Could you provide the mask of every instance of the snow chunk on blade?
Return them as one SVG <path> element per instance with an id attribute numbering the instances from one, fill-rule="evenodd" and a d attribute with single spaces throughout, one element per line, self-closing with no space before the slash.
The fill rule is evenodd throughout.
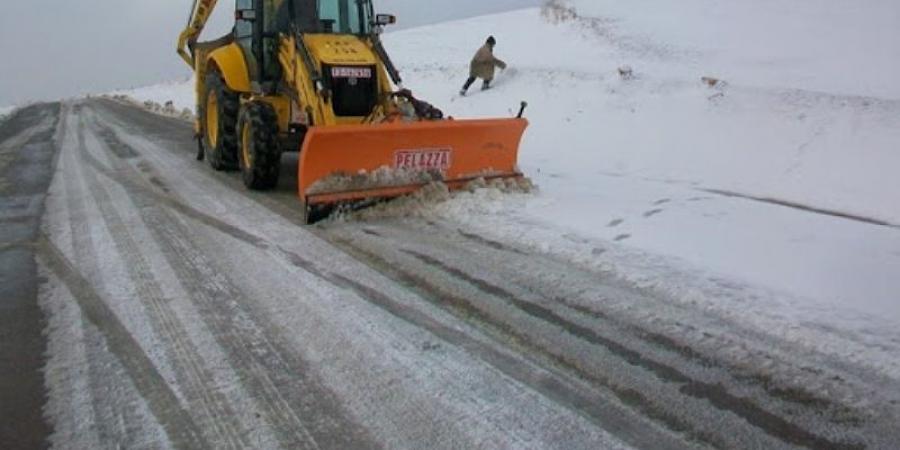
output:
<path id="1" fill-rule="evenodd" d="M 519 178 L 495 178 L 491 179 L 477 178 L 467 183 L 459 190 L 452 192 L 448 185 L 438 181 L 429 183 L 412 193 L 388 202 L 379 202 L 358 210 L 351 208 L 340 209 L 334 214 L 329 217 L 328 221 L 340 223 L 375 220 L 384 218 L 405 217 L 432 217 L 436 206 L 451 200 L 474 195 L 480 198 L 488 198 L 495 199 L 508 194 L 529 194 L 539 190 L 527 176 Z"/>
<path id="2" fill-rule="evenodd" d="M 305 192 L 309 195 L 324 194 L 337 192 L 360 191 L 366 191 L 383 187 L 393 187 L 411 185 L 422 185 L 443 180 L 443 174 L 436 170 L 419 170 L 400 167 L 396 169 L 383 166 L 371 172 L 362 170 L 356 174 L 335 173 L 319 180 L 312 184 Z"/>

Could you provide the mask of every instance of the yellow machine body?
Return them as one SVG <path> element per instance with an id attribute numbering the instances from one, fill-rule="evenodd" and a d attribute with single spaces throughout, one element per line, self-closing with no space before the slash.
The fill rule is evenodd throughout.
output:
<path id="1" fill-rule="evenodd" d="M 300 151 L 297 192 L 307 208 L 365 199 L 394 197 L 412 192 L 430 180 L 444 182 L 451 188 L 461 187 L 466 181 L 480 177 L 518 178 L 517 162 L 519 145 L 527 125 L 526 119 L 448 120 L 433 107 L 412 97 L 408 91 L 395 91 L 401 80 L 378 38 L 382 16 L 374 16 L 370 0 L 296 0 L 294 5 L 285 4 L 291 0 L 237 0 L 235 34 L 204 43 L 197 40 L 217 0 L 195 0 L 188 26 L 179 38 L 178 52 L 195 71 L 199 114 L 195 126 L 202 151 L 221 146 L 214 162 L 226 168 L 222 161 L 236 161 L 250 187 L 272 187 L 273 172 L 260 164 L 278 164 L 277 158 L 265 156 L 275 151 Z M 242 16 L 250 27 L 261 26 L 260 15 L 286 14 L 294 14 L 290 28 L 248 37 L 240 34 Z M 392 177 L 365 177 L 379 171 L 397 175 Z M 262 53 L 264 70 L 256 66 Z M 292 10 L 306 6 L 306 14 Z M 277 145 L 278 149 L 262 148 Z"/>

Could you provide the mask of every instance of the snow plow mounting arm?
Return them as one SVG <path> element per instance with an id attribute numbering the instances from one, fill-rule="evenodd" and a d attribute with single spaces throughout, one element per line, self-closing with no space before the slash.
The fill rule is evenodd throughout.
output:
<path id="1" fill-rule="evenodd" d="M 187 26 L 179 36 L 177 44 L 177 52 L 188 65 L 194 68 L 195 64 L 192 47 L 195 45 L 218 1 L 219 0 L 194 0 Z"/>

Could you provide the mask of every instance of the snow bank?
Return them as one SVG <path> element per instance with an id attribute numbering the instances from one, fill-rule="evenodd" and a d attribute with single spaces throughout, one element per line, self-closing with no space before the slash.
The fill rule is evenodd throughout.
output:
<path id="1" fill-rule="evenodd" d="M 121 90 L 108 93 L 106 96 L 120 102 L 126 103 L 143 108 L 154 113 L 193 121 L 195 106 L 195 86 L 192 78 L 184 81 L 163 83 L 156 85 L 127 90 Z"/>
<path id="2" fill-rule="evenodd" d="M 193 111 L 196 104 L 194 82 L 192 78 L 182 81 L 163 83 L 156 85 L 126 90 L 122 90 L 111 92 L 110 95 L 120 95 L 132 98 L 141 102 L 153 102 L 162 105 L 171 102 L 174 108 L 180 111 L 187 109 Z"/>
<path id="3" fill-rule="evenodd" d="M 104 95 L 104 97 L 120 102 L 143 108 L 153 113 L 192 121 L 194 117 L 195 102 L 194 84 L 193 79 L 181 82 L 164 83 L 136 89 L 116 91 Z"/>

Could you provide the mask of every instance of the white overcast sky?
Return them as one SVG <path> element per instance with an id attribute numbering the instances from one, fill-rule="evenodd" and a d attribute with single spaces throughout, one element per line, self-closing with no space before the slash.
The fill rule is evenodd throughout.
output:
<path id="1" fill-rule="evenodd" d="M 0 69 L 0 107 L 35 100 L 51 100 L 91 93 L 102 93 L 118 88 L 136 87 L 189 76 L 187 67 L 175 54 L 175 40 L 186 23 L 192 0 L 4 0 L 0 20 L 0 53 L 4 61 Z M 374 0 L 377 11 L 396 13 L 400 28 L 537 5 L 541 0 Z M 209 34 L 225 34 L 231 27 L 234 0 L 221 0 Z"/>

